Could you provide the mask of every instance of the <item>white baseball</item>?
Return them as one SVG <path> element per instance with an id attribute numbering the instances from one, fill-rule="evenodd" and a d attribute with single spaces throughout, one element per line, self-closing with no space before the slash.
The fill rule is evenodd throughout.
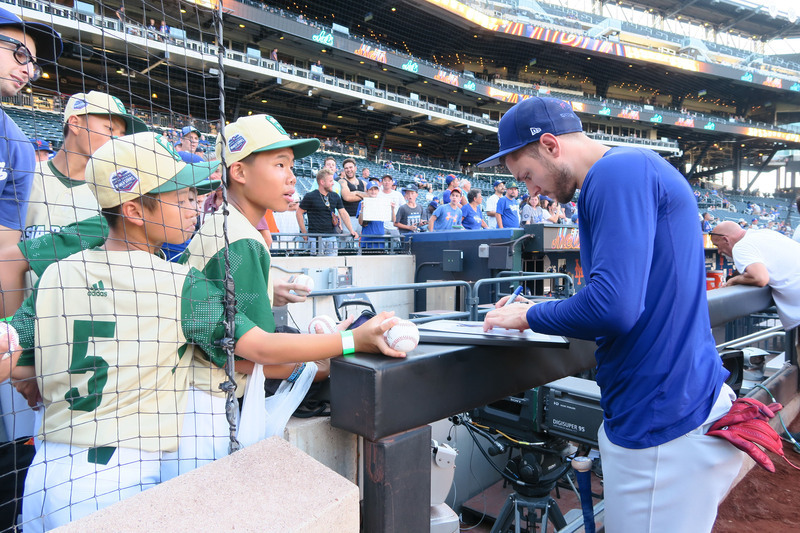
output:
<path id="1" fill-rule="evenodd" d="M 314 289 L 315 284 L 314 279 L 309 276 L 304 274 L 300 274 L 291 280 L 296 284 L 306 288 L 303 290 L 298 289 L 294 291 L 297 295 L 306 296 Z"/>
<path id="2" fill-rule="evenodd" d="M 19 348 L 19 337 L 18 333 L 14 327 L 6 322 L 2 322 L 0 325 L 0 337 L 1 339 L 4 335 L 8 337 L 8 352 L 1 358 L 6 359 L 11 353 Z"/>
<path id="3" fill-rule="evenodd" d="M 419 331 L 417 327 L 413 322 L 406 320 L 398 320 L 400 321 L 384 333 L 384 338 L 389 347 L 401 352 L 408 352 L 413 350 L 419 344 Z M 394 317 L 382 322 L 385 323 L 390 320 L 394 320 Z"/>
<path id="4" fill-rule="evenodd" d="M 309 324 L 308 329 L 309 333 L 313 334 L 317 333 L 316 329 L 316 325 L 319 325 L 321 328 L 323 333 L 336 333 L 336 324 L 335 320 L 331 317 L 326 315 L 318 315 L 311 320 Z"/>

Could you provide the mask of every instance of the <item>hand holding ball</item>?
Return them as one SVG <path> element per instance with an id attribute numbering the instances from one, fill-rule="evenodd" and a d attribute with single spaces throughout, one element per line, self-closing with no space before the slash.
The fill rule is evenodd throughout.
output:
<path id="1" fill-rule="evenodd" d="M 319 325 L 322 330 L 322 333 L 328 334 L 336 332 L 336 323 L 334 319 L 329 316 L 325 315 L 318 315 L 311 320 L 308 327 L 308 332 L 312 334 L 317 334 L 316 326 Z"/>
<path id="2" fill-rule="evenodd" d="M 396 324 L 384 333 L 384 338 L 388 346 L 393 349 L 405 353 L 413 350 L 419 344 L 419 332 L 417 327 L 414 323 L 407 320 L 399 320 Z M 383 322 L 383 324 L 389 321 L 395 320 L 393 317 Z"/>
<path id="3" fill-rule="evenodd" d="M 315 283 L 313 279 L 309 276 L 305 274 L 301 274 L 289 280 L 296 285 L 299 285 L 303 287 L 303 289 L 296 289 L 291 292 L 300 296 L 307 296 L 314 289 Z"/>
<path id="4" fill-rule="evenodd" d="M 8 351 L 2 355 L 2 359 L 7 359 L 13 351 L 19 349 L 19 336 L 15 328 L 6 322 L 2 322 L 0 325 L 0 340 L 5 336 L 7 338 L 8 346 Z"/>

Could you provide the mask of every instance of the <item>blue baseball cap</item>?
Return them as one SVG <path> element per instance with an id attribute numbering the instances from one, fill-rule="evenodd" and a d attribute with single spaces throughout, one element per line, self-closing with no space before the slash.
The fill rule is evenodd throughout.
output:
<path id="1" fill-rule="evenodd" d="M 371 180 L 367 186 L 367 190 L 369 190 L 373 188 L 380 188 L 380 185 L 376 182 Z"/>
<path id="2" fill-rule="evenodd" d="M 477 164 L 479 168 L 499 165 L 501 158 L 531 143 L 538 141 L 543 134 L 548 133 L 558 136 L 564 134 L 583 131 L 582 125 L 580 120 L 574 112 L 570 103 L 558 99 L 546 97 L 532 97 L 516 104 L 501 118 L 498 129 L 499 152 Z"/>
<path id="3" fill-rule="evenodd" d="M 53 152 L 53 150 L 50 142 L 42 139 L 36 139 L 32 141 L 32 143 L 35 151 L 46 151 Z"/>
<path id="4" fill-rule="evenodd" d="M 199 138 L 200 137 L 202 136 L 201 132 L 196 128 L 195 127 L 190 125 L 191 126 L 186 126 L 182 128 L 181 133 L 182 136 L 185 136 L 193 132 L 197 134 Z"/>
<path id="5" fill-rule="evenodd" d="M 505 181 L 503 180 L 497 180 L 493 182 L 493 188 L 495 188 L 499 186 L 497 185 L 504 184 L 505 184 Z"/>
<path id="6" fill-rule="evenodd" d="M 448 185 L 453 181 L 457 179 L 455 175 L 452 174 L 448 174 L 445 179 L 446 184 L 448 184 Z"/>
<path id="7" fill-rule="evenodd" d="M 14 27 L 22 31 L 27 35 L 31 37 L 36 44 L 36 56 L 38 62 L 54 62 L 61 54 L 63 50 L 63 46 L 60 34 L 50 26 L 43 23 L 23 21 L 16 15 L 5 9 L 0 8 L 0 28 L 5 27 Z"/>

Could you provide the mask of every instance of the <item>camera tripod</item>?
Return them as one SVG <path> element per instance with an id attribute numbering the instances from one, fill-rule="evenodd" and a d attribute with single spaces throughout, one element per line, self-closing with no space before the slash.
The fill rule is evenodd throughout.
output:
<path id="1" fill-rule="evenodd" d="M 535 531 L 538 523 L 540 532 L 545 532 L 551 520 L 556 530 L 566 527 L 567 523 L 556 501 L 549 494 L 556 486 L 558 481 L 568 474 L 571 469 L 570 464 L 554 449 L 540 448 L 536 450 L 520 450 L 520 454 L 509 459 L 507 469 L 515 473 L 520 480 L 511 483 L 515 490 L 507 499 L 495 522 L 492 533 L 501 533 L 526 531 L 530 532 Z M 534 527 L 522 529 L 523 522 Z"/>

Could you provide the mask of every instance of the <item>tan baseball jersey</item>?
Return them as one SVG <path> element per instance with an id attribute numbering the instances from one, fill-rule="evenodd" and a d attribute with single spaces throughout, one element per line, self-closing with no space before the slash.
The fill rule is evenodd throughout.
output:
<path id="1" fill-rule="evenodd" d="M 35 366 L 45 407 L 42 434 L 43 440 L 85 447 L 114 446 L 154 451 L 176 451 L 188 387 L 189 354 L 185 354 L 187 341 L 199 344 L 214 363 L 224 364 L 225 356 L 214 344 L 224 333 L 222 292 L 195 269 L 166 261 L 144 251 L 107 252 L 98 248 L 77 253 L 48 267 L 41 276 L 38 287 L 11 321 L 20 333 L 20 342 L 25 350 L 19 364 Z M 255 326 L 239 313 L 236 322 L 237 335 L 241 335 Z"/>
<path id="2" fill-rule="evenodd" d="M 268 332 L 274 332 L 275 326 L 271 303 L 274 294 L 269 272 L 271 257 L 267 246 L 259 231 L 233 205 L 229 205 L 228 231 L 230 271 L 234 281 L 238 314 L 244 314 L 259 327 Z M 199 231 L 192 239 L 187 249 L 186 264 L 200 270 L 208 280 L 223 289 L 225 271 L 223 225 L 223 215 L 218 211 L 206 219 Z M 203 350 L 195 349 L 190 380 L 195 388 L 217 395 L 224 395 L 218 385 L 226 380 L 225 370 L 210 363 Z M 246 375 L 236 372 L 237 397 L 243 394 Z"/>
<path id="3" fill-rule="evenodd" d="M 33 180 L 29 201 L 24 234 L 24 239 L 32 239 L 50 232 L 59 232 L 62 227 L 88 218 L 97 215 L 100 209 L 97 200 L 85 182 L 71 179 L 57 170 L 51 160 L 38 163 Z"/>

